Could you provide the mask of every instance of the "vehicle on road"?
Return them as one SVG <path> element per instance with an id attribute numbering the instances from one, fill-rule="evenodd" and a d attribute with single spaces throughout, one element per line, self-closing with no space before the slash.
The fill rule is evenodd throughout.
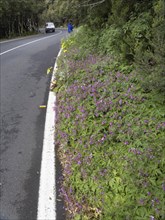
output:
<path id="1" fill-rule="evenodd" d="M 45 27 L 45 31 L 46 33 L 51 32 L 55 32 L 55 26 L 53 22 L 46 22 Z"/>

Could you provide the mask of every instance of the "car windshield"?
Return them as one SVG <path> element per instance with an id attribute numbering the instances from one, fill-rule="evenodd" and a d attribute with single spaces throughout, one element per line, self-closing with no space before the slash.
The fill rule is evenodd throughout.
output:
<path id="1" fill-rule="evenodd" d="M 51 26 L 55 24 L 51 23 L 46 23 L 45 27 L 46 26 Z"/>

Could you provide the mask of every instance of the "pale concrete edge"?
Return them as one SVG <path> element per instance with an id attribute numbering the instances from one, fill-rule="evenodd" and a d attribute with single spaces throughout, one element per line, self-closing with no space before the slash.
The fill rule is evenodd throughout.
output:
<path id="1" fill-rule="evenodd" d="M 37 212 L 37 220 L 45 220 L 47 219 L 52 220 L 56 220 L 56 193 L 55 172 L 55 141 L 54 137 L 55 129 L 55 124 L 56 118 L 54 108 L 55 110 L 56 101 L 56 97 L 55 93 L 50 91 L 49 94 L 47 106 L 44 135 L 43 146 L 42 156 L 41 163 L 40 179 L 39 186 L 38 209 Z M 62 49 L 60 49 L 56 59 L 53 71 L 52 79 L 51 80 L 52 82 L 57 70 L 57 61 L 59 56 L 60 56 Z"/>

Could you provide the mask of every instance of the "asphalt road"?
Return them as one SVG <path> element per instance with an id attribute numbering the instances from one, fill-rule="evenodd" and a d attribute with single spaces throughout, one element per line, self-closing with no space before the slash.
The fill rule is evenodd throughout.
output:
<path id="1" fill-rule="evenodd" d="M 37 215 L 37 209 L 41 156 L 42 151 L 44 127 L 46 110 L 45 108 L 39 108 L 40 105 L 46 105 L 47 101 L 50 81 L 50 77 L 46 73 L 48 68 L 54 65 L 56 57 L 59 51 L 61 38 L 65 37 L 67 34 L 65 30 L 58 30 L 52 34 L 41 34 L 29 37 L 3 42 L 0 45 L 1 49 L 0 54 L 0 99 L 1 121 L 1 136 L 0 159 L 0 188 L 1 192 L 0 199 L 0 220 L 35 220 Z"/>

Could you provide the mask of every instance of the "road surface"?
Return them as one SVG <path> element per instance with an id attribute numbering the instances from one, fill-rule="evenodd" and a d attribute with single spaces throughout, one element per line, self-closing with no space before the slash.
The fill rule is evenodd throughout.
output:
<path id="1" fill-rule="evenodd" d="M 35 220 L 37 217 L 37 210 L 40 170 L 45 120 L 46 108 L 39 108 L 40 105 L 46 105 L 48 97 L 50 78 L 46 73 L 48 68 L 52 66 L 53 67 L 60 48 L 60 44 L 61 38 L 65 37 L 67 34 L 65 30 L 56 30 L 56 32 L 52 34 L 41 34 L 29 37 L 1 42 L 0 45 L 0 75 L 0 99 L 1 121 L 1 136 L 0 159 L 0 189 L 1 193 L 0 198 L 0 220 Z M 64 220 L 62 213 L 57 215 L 59 220 Z"/>

